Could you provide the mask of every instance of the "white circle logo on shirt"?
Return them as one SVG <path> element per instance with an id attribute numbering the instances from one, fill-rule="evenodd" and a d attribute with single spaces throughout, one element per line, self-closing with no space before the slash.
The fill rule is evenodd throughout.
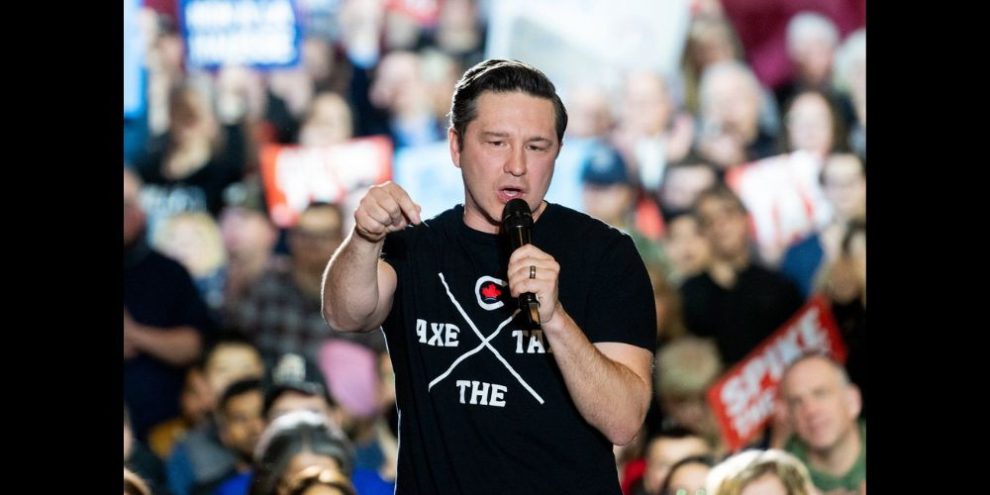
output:
<path id="1" fill-rule="evenodd" d="M 479 278 L 476 284 L 475 291 L 478 303 L 483 309 L 490 311 L 503 307 L 504 303 L 501 297 L 507 284 L 505 281 L 489 276 L 484 276 Z"/>

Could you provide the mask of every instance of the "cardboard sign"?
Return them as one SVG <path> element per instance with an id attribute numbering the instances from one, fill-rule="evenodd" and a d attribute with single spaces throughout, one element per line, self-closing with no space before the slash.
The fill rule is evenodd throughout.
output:
<path id="1" fill-rule="evenodd" d="M 674 75 L 679 69 L 690 20 L 689 0 L 625 0 L 618 2 L 603 2 L 595 0 L 499 0 L 490 4 L 486 49 L 486 58 L 516 59 L 539 67 L 554 83 L 562 97 L 566 99 L 568 89 L 578 83 L 595 83 L 609 90 L 619 90 L 624 73 L 632 69 L 649 69 L 661 74 Z"/>
<path id="2" fill-rule="evenodd" d="M 282 229 L 294 225 L 298 214 L 311 202 L 320 201 L 348 205 L 353 202 L 352 195 L 374 185 L 392 179 L 392 142 L 386 137 L 378 136 L 351 140 L 346 143 L 321 147 L 304 147 L 273 144 L 263 147 L 261 151 L 261 172 L 271 219 Z"/>
<path id="3" fill-rule="evenodd" d="M 807 351 L 824 351 L 841 363 L 846 361 L 846 348 L 826 300 L 820 296 L 816 296 L 779 329 L 720 378 L 707 392 L 708 402 L 717 420 L 724 440 L 730 451 L 736 451 L 754 439 L 771 417 L 779 383 L 784 369 L 797 358 Z"/>
<path id="4" fill-rule="evenodd" d="M 812 232 L 825 226 L 832 216 L 832 210 L 819 183 L 821 161 L 809 153 L 801 151 L 772 157 L 731 169 L 726 173 L 726 182 L 733 191 L 737 193 L 749 211 L 755 238 L 761 255 L 768 264 L 776 265 L 788 246 Z"/>
<path id="5" fill-rule="evenodd" d="M 191 67 L 214 68 L 226 65 L 242 65 L 260 69 L 294 66 L 299 62 L 301 37 L 297 12 L 293 0 L 181 0 L 181 28 L 186 45 L 187 63 Z"/>

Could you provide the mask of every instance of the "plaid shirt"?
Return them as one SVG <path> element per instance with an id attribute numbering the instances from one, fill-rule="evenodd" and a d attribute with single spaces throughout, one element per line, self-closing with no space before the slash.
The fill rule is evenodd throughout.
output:
<path id="1" fill-rule="evenodd" d="M 251 286 L 246 295 L 228 314 L 230 324 L 250 338 L 265 358 L 274 359 L 286 353 L 299 353 L 316 363 L 320 346 L 326 339 L 341 338 L 354 341 L 368 346 L 377 351 L 384 351 L 384 338 L 380 331 L 364 333 L 344 333 L 330 329 L 321 314 L 321 302 L 319 297 L 306 294 L 295 284 L 289 267 L 285 264 L 275 264 L 269 269 Z"/>

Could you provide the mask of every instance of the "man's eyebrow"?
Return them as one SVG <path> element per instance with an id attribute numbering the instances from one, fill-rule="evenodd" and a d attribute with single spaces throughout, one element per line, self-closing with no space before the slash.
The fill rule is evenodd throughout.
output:
<path id="1" fill-rule="evenodd" d="M 508 133 L 504 132 L 490 131 L 484 131 L 480 134 L 485 138 L 494 137 L 498 137 L 503 138 L 508 137 Z"/>

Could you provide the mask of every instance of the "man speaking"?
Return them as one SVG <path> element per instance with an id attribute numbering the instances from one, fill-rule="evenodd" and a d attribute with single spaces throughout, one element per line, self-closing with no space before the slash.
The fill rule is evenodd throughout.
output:
<path id="1" fill-rule="evenodd" d="M 465 202 L 423 222 L 417 205 L 400 186 L 390 182 L 371 188 L 354 212 L 355 227 L 328 264 L 323 286 L 323 313 L 330 327 L 344 331 L 384 330 L 395 374 L 400 444 L 396 494 L 620 494 L 611 444 L 628 444 L 637 434 L 648 409 L 656 325 L 653 294 L 647 272 L 629 237 L 584 214 L 544 201 L 567 122 L 567 113 L 552 83 L 537 69 L 517 61 L 487 60 L 469 69 L 458 82 L 452 100 L 448 137 L 452 161 L 462 172 Z M 515 247 L 502 227 L 504 205 L 515 199 L 524 200 L 532 218 L 530 242 Z M 533 307 L 539 321 L 531 321 L 528 308 Z"/>

